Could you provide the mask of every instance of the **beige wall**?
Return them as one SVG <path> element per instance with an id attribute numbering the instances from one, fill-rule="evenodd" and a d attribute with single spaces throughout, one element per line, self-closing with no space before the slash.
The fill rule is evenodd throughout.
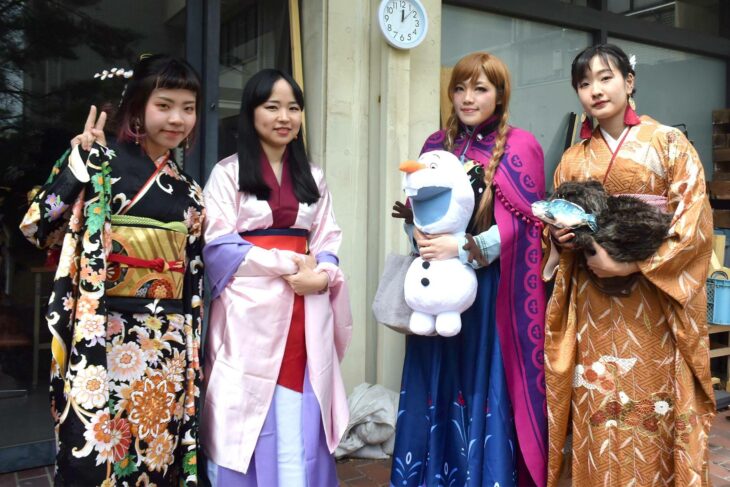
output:
<path id="1" fill-rule="evenodd" d="M 386 44 L 376 21 L 377 0 L 304 0 L 302 7 L 302 32 L 308 144 L 312 159 L 324 168 L 334 202 L 337 219 L 344 232 L 343 246 L 340 253 L 341 265 L 349 281 L 354 324 L 353 340 L 343 364 L 343 373 L 348 391 L 361 382 L 377 382 L 398 392 L 404 348 L 404 337 L 377 324 L 372 317 L 371 305 L 385 257 L 389 252 L 405 252 L 408 246 L 399 221 L 390 218 L 390 209 L 395 199 L 401 199 L 399 161 L 417 156 L 426 137 L 438 128 L 439 114 L 440 26 L 441 0 L 422 0 L 429 16 L 428 36 L 421 45 L 411 51 L 399 51 Z"/>

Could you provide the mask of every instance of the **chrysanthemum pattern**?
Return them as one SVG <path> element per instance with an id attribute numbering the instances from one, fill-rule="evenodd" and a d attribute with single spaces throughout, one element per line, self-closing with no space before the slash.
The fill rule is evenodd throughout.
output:
<path id="1" fill-rule="evenodd" d="M 112 298 L 105 295 L 106 259 L 112 246 L 110 216 L 118 212 L 139 192 L 139 174 L 155 170 L 153 165 L 139 150 L 127 151 L 123 160 L 110 161 L 116 157 L 114 151 L 95 145 L 89 158 L 90 184 L 82 185 L 71 175 L 65 154 L 55 165 L 53 173 L 32 203 L 20 227 L 27 237 L 40 247 L 60 246 L 61 254 L 47 317 L 54 341 L 51 369 L 51 410 L 59 440 L 59 448 L 66 459 L 57 471 L 56 483 L 79 485 L 180 485 L 197 486 L 197 405 L 201 377 L 198 356 L 202 310 L 203 275 L 200 220 L 204 217 L 202 190 L 170 159 L 128 215 L 188 223 L 183 300 L 157 300 L 142 298 Z"/>

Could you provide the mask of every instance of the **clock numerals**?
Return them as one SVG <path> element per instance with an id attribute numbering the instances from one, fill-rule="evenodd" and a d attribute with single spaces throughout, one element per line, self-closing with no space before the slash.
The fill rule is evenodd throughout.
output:
<path id="1" fill-rule="evenodd" d="M 420 0 L 381 0 L 379 12 L 380 18 L 380 27 L 382 32 L 390 44 L 398 48 L 406 49 L 414 47 L 420 43 L 426 35 L 427 28 L 427 16 Z"/>

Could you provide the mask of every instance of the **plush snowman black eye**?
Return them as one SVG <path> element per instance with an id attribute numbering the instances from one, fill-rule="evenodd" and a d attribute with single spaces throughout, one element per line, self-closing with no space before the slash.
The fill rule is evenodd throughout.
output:
<path id="1" fill-rule="evenodd" d="M 434 162 L 429 165 L 430 170 L 431 169 L 436 169 L 438 166 L 438 164 Z"/>

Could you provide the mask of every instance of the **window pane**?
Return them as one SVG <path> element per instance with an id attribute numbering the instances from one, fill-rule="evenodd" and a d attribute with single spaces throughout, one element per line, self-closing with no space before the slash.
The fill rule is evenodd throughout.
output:
<path id="1" fill-rule="evenodd" d="M 221 0 L 221 27 L 219 97 L 219 160 L 237 151 L 236 142 L 237 121 L 243 87 L 251 76 L 263 68 L 274 68 L 291 73 L 291 50 L 289 38 L 289 21 L 288 2 L 284 0 Z"/>
<path id="2" fill-rule="evenodd" d="M 609 37 L 609 41 L 621 47 L 629 55 L 636 54 L 636 95 L 637 113 L 646 114 L 667 125 L 685 124 L 689 137 L 693 142 L 703 162 L 708 180 L 712 174 L 712 110 L 726 107 L 726 63 L 721 60 Z"/>
<path id="3" fill-rule="evenodd" d="M 180 56 L 184 54 L 185 28 L 185 0 L 130 0 L 122 2 L 111 0 L 86 0 L 74 2 L 48 2 L 44 1 L 4 2 L 0 25 L 0 135 L 0 320 L 0 473 L 54 463 L 53 430 L 48 401 L 49 349 L 50 336 L 44 316 L 55 268 L 46 265 L 46 253 L 31 246 L 21 234 L 18 225 L 27 208 L 27 192 L 46 180 L 55 161 L 68 146 L 71 138 L 82 130 L 91 103 L 118 105 L 125 82 L 123 78 L 94 79 L 94 74 L 113 67 L 129 69 L 140 53 L 166 53 Z"/>
<path id="4" fill-rule="evenodd" d="M 608 0 L 607 6 L 609 11 L 649 22 L 657 23 L 668 26 L 686 29 L 712 35 L 719 35 L 720 0 L 678 0 L 674 1 L 660 0 Z"/>
<path id="5" fill-rule="evenodd" d="M 533 133 L 543 147 L 548 188 L 552 183 L 552 175 L 564 150 L 570 112 L 583 113 L 570 81 L 570 65 L 576 54 L 590 44 L 590 35 L 584 32 L 457 7 L 444 5 L 442 20 L 442 66 L 451 67 L 464 55 L 473 51 L 482 50 L 495 54 L 507 64 L 512 76 L 512 94 L 510 104 L 510 122 Z"/>

